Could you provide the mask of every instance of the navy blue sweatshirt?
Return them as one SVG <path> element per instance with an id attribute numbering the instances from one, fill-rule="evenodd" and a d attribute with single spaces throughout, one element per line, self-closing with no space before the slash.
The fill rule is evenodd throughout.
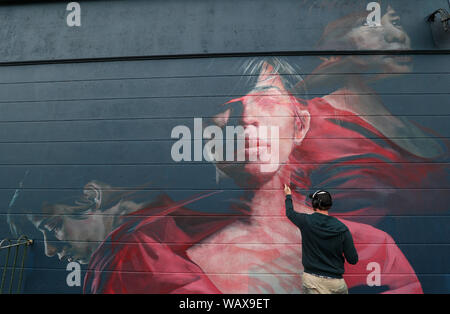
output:
<path id="1" fill-rule="evenodd" d="M 300 229 L 302 237 L 302 262 L 304 267 L 304 271 L 308 273 L 326 276 L 336 278 L 341 278 L 344 271 L 344 265 L 345 259 L 351 264 L 356 264 L 358 261 L 358 255 L 354 245 L 352 235 L 346 226 L 336 218 L 326 215 L 318 213 L 308 214 L 299 213 L 294 211 L 291 196 L 287 194 L 285 202 L 287 217 Z"/>

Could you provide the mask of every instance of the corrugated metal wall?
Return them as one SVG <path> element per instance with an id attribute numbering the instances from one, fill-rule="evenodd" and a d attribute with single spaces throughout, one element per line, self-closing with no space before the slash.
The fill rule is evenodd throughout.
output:
<path id="1" fill-rule="evenodd" d="M 436 49 L 425 17 L 439 7 L 449 8 L 446 1 L 382 1 L 383 32 L 370 34 L 354 25 L 348 14 L 365 11 L 365 1 L 289 1 L 194 1 L 91 1 L 81 2 L 81 27 L 65 26 L 66 3 L 29 3 L 1 6 L 0 91 L 0 187 L 1 237 L 14 237 L 12 227 L 36 240 L 27 261 L 23 292 L 145 292 L 189 292 L 300 293 L 301 253 L 299 231 L 285 218 L 281 181 L 294 185 L 297 210 L 310 210 L 305 195 L 316 189 L 327 189 L 336 197 L 332 213 L 348 223 L 362 258 L 356 268 L 346 267 L 350 292 L 362 293 L 395 292 L 449 293 L 449 157 L 448 153 L 450 61 L 447 51 Z M 171 135 L 176 126 L 187 126 L 192 133 L 192 155 L 194 159 L 194 119 L 203 118 L 204 127 L 225 116 L 229 125 L 271 124 L 283 127 L 294 118 L 283 107 L 286 95 L 310 118 L 305 137 L 290 147 L 288 160 L 280 160 L 281 170 L 267 176 L 229 161 L 230 169 L 204 160 L 175 162 L 171 148 L 179 140 Z M 75 277 L 68 256 L 81 266 L 80 283 L 70 283 Z M 381 283 L 374 281 L 373 263 L 380 266 Z M 284 140 L 294 140 L 298 124 L 289 134 Z M 95 278 L 88 274 L 91 269 L 100 270 Z M 266 83 L 266 89 L 255 90 Z"/>

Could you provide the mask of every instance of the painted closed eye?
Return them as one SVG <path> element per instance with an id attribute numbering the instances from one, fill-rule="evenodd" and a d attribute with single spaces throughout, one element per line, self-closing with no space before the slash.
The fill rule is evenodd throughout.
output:
<path id="1" fill-rule="evenodd" d="M 254 92 L 259 92 L 270 91 L 275 94 L 282 93 L 282 91 L 278 86 L 270 85 L 259 85 L 261 86 L 257 86 L 254 88 Z"/>

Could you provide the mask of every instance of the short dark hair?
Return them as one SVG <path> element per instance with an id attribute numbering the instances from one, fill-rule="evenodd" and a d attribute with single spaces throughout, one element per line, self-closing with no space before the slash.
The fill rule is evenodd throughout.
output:
<path id="1" fill-rule="evenodd" d="M 287 91 L 291 91 L 299 82 L 303 81 L 303 77 L 300 68 L 294 63 L 289 62 L 286 58 L 280 57 L 255 57 L 247 60 L 241 64 L 241 68 L 242 76 L 238 86 L 243 86 L 249 91 L 255 86 L 259 76 L 263 70 L 266 63 L 272 66 L 271 74 L 278 74 Z"/>
<path id="2" fill-rule="evenodd" d="M 315 192 L 309 195 L 309 196 L 312 200 L 312 205 L 314 209 L 327 210 L 332 207 L 332 198 L 330 193 L 326 191 L 322 190 L 319 190 Z"/>

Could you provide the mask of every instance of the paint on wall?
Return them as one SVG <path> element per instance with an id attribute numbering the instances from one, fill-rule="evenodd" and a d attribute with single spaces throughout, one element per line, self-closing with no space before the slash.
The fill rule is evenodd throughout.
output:
<path id="1" fill-rule="evenodd" d="M 299 212 L 313 213 L 307 195 L 316 189 L 327 189 L 332 193 L 335 204 L 329 213 L 342 221 L 352 233 L 359 256 L 358 265 L 346 264 L 344 277 L 351 292 L 423 293 L 426 280 L 421 278 L 424 261 L 408 248 L 408 243 L 422 249 L 429 242 L 445 240 L 445 231 L 430 233 L 424 243 L 409 243 L 407 237 L 423 227 L 424 220 L 448 215 L 449 160 L 447 136 L 440 134 L 437 123 L 425 126 L 417 122 L 414 106 L 403 115 L 392 113 L 392 108 L 400 108 L 412 92 L 407 80 L 416 74 L 413 57 L 385 55 L 346 55 L 303 58 L 270 57 L 211 59 L 205 71 L 214 75 L 170 77 L 171 83 L 184 78 L 183 84 L 164 85 L 165 68 L 151 78 L 99 79 L 100 84 L 120 84 L 91 89 L 87 80 L 81 88 L 88 95 L 77 100 L 87 102 L 111 97 L 120 102 L 118 114 L 126 116 L 131 104 L 127 104 L 128 92 L 133 103 L 145 94 L 144 103 L 165 98 L 180 100 L 185 111 L 180 118 L 171 106 L 160 107 L 163 118 L 151 118 L 159 112 L 148 111 L 151 124 L 163 126 L 153 132 L 140 125 L 139 117 L 134 117 L 126 128 L 113 119 L 110 127 L 95 128 L 76 139 L 68 140 L 78 129 L 66 127 L 73 121 L 66 121 L 59 133 L 52 129 L 53 121 L 29 122 L 26 127 L 35 128 L 30 140 L 3 142 L 16 145 L 11 151 L 18 165 L 1 171 L 16 173 L 20 181 L 5 177 L 3 186 L 15 187 L 6 199 L 10 234 L 32 233 L 37 236 L 44 259 L 36 259 L 36 273 L 50 263 L 58 265 L 62 285 L 87 293 L 302 293 L 301 232 L 285 217 L 283 184 L 289 184 L 293 191 L 294 208 Z M 411 48 L 411 36 L 402 28 L 398 12 L 388 5 L 380 15 L 380 25 L 367 25 L 368 11 L 353 12 L 329 23 L 318 40 L 317 50 L 341 47 L 362 50 L 407 50 Z M 59 148 L 53 158 L 51 148 L 25 159 L 16 146 L 35 145 L 68 145 L 68 154 Z M 45 84 L 35 84 L 33 98 L 52 96 Z M 108 123 L 101 115 L 79 123 Z M 429 99 L 443 92 L 436 83 Z M 64 110 L 80 115 L 67 101 Z M 156 80 L 166 89 L 151 89 Z M 128 130 L 140 139 L 126 138 Z M 213 74 L 231 69 L 232 75 Z M 78 141 L 90 145 L 76 149 Z M 27 274 L 29 286 L 33 277 L 33 271 Z M 47 106 L 53 106 L 56 99 L 48 99 Z M 197 60 L 184 60 L 184 66 Z M 174 152 L 187 158 L 174 158 Z M 239 134 L 238 130 L 256 130 Z M 102 148 L 105 143 L 112 146 L 106 150 Z"/>

